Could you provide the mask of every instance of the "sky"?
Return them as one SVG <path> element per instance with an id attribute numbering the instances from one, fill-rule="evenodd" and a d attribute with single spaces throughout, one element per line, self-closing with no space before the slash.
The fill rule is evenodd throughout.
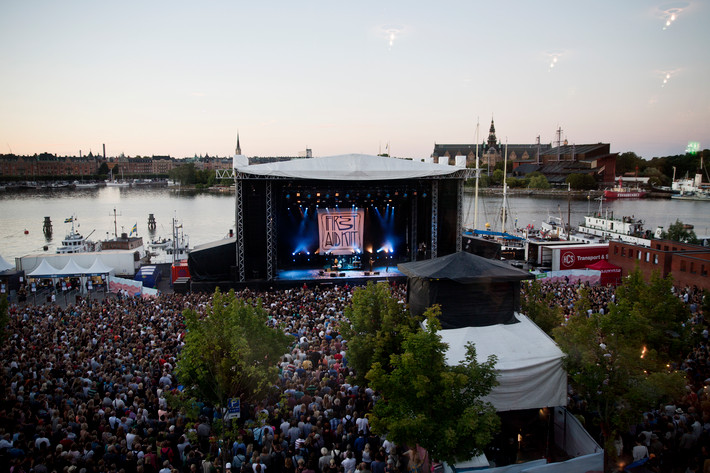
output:
<path id="1" fill-rule="evenodd" d="M 530 0 L 413 2 L 409 1 L 177 1 L 36 1 L 6 0 L 0 3 L 0 153 L 76 155 L 101 152 L 105 143 L 107 156 L 196 155 L 231 156 L 239 133 L 242 152 L 248 156 L 295 156 L 309 147 L 315 156 L 386 152 L 402 158 L 430 157 L 435 144 L 484 142 L 493 118 L 499 141 L 515 144 L 555 142 L 558 127 L 570 144 L 610 143 L 612 152 L 632 151 L 645 159 L 684 153 L 690 141 L 699 142 L 702 150 L 710 146 L 710 0 L 673 2 L 601 0 L 592 2 Z"/>

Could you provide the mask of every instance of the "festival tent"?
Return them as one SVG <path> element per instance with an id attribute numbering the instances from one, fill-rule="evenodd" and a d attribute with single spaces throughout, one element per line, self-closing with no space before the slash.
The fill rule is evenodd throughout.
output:
<path id="1" fill-rule="evenodd" d="M 63 268 L 58 271 L 57 275 L 61 277 L 77 277 L 86 276 L 88 273 L 88 268 L 83 267 L 78 265 L 73 258 L 70 258 Z"/>
<path id="2" fill-rule="evenodd" d="M 622 271 L 621 267 L 619 267 L 610 263 L 606 260 L 600 260 L 593 264 L 586 266 L 587 269 L 595 270 L 601 273 L 599 284 L 606 285 L 611 284 L 616 286 L 621 283 Z"/>
<path id="3" fill-rule="evenodd" d="M 420 315 L 429 307 L 438 303 L 441 307 L 441 315 L 439 319 L 443 329 L 455 329 L 465 327 L 516 323 L 514 312 L 518 309 L 520 302 L 520 281 L 527 279 L 534 279 L 533 275 L 502 262 L 488 259 L 465 252 L 458 252 L 442 257 L 407 263 L 399 264 L 398 269 L 408 277 L 408 302 L 411 312 L 416 316 Z"/>
<path id="4" fill-rule="evenodd" d="M 87 274 L 90 275 L 102 276 L 105 275 L 114 275 L 114 268 L 106 265 L 101 259 L 97 257 L 94 262 L 87 270 Z"/>
<path id="5" fill-rule="evenodd" d="M 12 264 L 7 261 L 1 256 L 0 257 L 0 272 L 4 272 L 11 269 L 15 270 L 15 265 Z"/>
<path id="6" fill-rule="evenodd" d="M 496 367 L 498 384 L 485 399 L 493 404 L 497 411 L 507 411 L 559 406 L 565 406 L 567 402 L 567 375 L 563 367 L 563 353 L 550 337 L 528 318 L 524 314 L 515 314 L 520 323 L 512 324 L 501 324 L 479 327 L 466 327 L 440 331 L 442 341 L 448 344 L 446 356 L 448 365 L 456 365 L 466 360 L 466 343 L 471 342 L 475 344 L 477 361 L 485 362 L 490 354 L 497 357 Z"/>
<path id="7" fill-rule="evenodd" d="M 34 270 L 30 272 L 27 276 L 33 278 L 54 278 L 59 277 L 59 270 L 48 263 L 46 259 L 42 259 L 39 265 Z"/>

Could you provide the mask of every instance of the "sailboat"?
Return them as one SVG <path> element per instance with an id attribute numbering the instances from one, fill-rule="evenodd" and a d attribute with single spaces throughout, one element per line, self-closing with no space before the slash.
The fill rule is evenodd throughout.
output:
<path id="1" fill-rule="evenodd" d="M 470 229 L 464 229 L 464 238 L 468 251 L 485 257 L 507 259 L 522 259 L 524 252 L 524 246 L 525 238 L 508 233 L 506 229 L 509 209 L 507 197 L 507 164 L 508 146 L 506 141 L 504 161 L 503 186 L 503 193 L 501 231 L 490 231 L 490 224 L 486 223 L 486 230 L 478 228 L 478 195 L 480 172 L 478 150 L 478 133 L 479 127 L 477 123 L 476 144 L 476 177 L 474 203 L 475 207 L 474 216 L 474 226 Z"/>

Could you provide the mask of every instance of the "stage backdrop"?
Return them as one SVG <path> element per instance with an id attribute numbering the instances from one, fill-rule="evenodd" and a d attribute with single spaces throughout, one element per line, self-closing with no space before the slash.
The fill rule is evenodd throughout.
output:
<path id="1" fill-rule="evenodd" d="M 363 243 L 363 233 L 364 213 L 364 209 L 339 209 L 318 209 L 318 215 L 319 237 L 319 250 L 321 254 L 333 254 L 338 255 L 351 254 L 362 251 Z"/>

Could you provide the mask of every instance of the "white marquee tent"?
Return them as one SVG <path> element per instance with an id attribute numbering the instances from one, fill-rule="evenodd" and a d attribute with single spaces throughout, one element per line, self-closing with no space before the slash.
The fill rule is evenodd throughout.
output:
<path id="1" fill-rule="evenodd" d="M 15 265 L 14 265 L 10 263 L 1 256 L 0 257 L 0 272 L 3 272 L 11 269 L 15 269 Z"/>
<path id="2" fill-rule="evenodd" d="M 34 270 L 30 272 L 27 276 L 33 278 L 54 278 L 59 277 L 59 270 L 50 264 L 46 259 L 42 259 L 39 265 Z"/>
<path id="3" fill-rule="evenodd" d="M 441 330 L 442 341 L 448 343 L 447 362 L 454 365 L 464 361 L 466 355 L 465 344 L 472 341 L 475 345 L 477 358 L 480 362 L 486 361 L 489 355 L 497 355 L 497 362 L 495 368 L 498 372 L 498 384 L 486 398 L 499 411 L 506 411 L 548 407 L 563 406 L 567 405 L 567 375 L 562 365 L 563 353 L 551 338 L 524 315 L 515 313 L 519 323 Z"/>

